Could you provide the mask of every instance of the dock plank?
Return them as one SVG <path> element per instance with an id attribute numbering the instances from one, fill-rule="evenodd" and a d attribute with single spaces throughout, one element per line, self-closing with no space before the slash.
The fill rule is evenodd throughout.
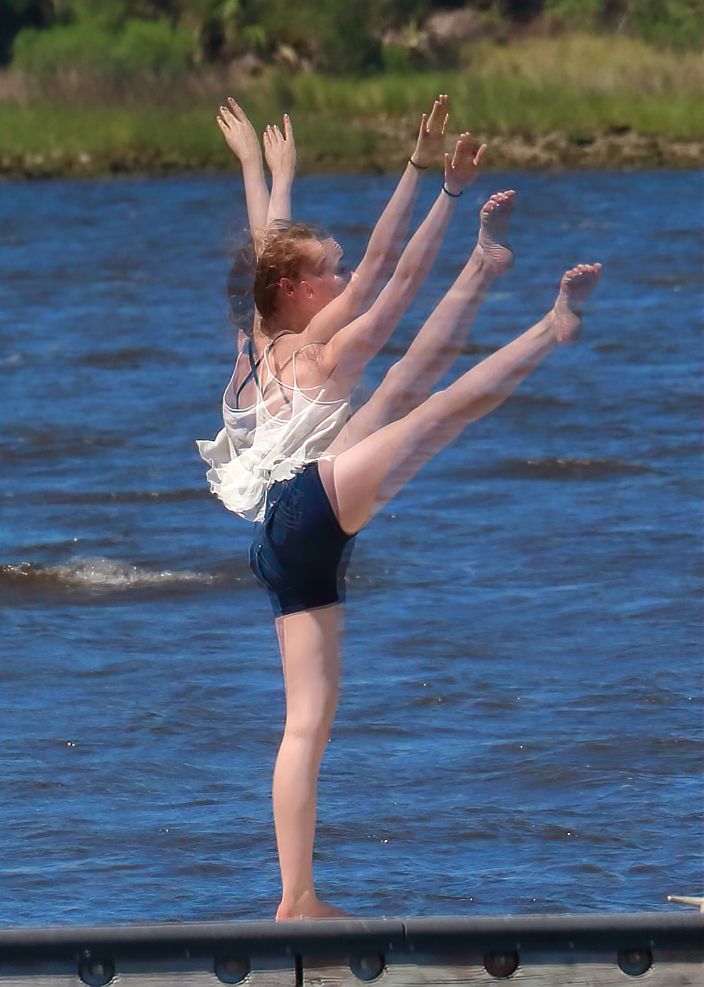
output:
<path id="1" fill-rule="evenodd" d="M 640 977 L 629 976 L 619 967 L 616 957 L 573 956 L 566 959 L 526 956 L 509 978 L 497 978 L 486 971 L 481 955 L 441 962 L 434 956 L 417 956 L 410 962 L 399 959 L 387 963 L 382 974 L 370 982 L 388 987 L 495 987 L 503 981 L 533 987 L 621 987 L 631 983 L 642 983 L 650 987 L 701 987 L 704 982 L 704 954 L 683 961 L 681 956 L 654 958 L 652 967 Z M 351 970 L 350 963 L 321 965 L 319 961 L 303 959 L 303 987 L 359 987 L 362 982 Z"/>

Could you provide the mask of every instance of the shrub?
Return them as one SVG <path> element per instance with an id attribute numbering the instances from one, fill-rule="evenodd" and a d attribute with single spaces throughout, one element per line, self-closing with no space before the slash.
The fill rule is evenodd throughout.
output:
<path id="1" fill-rule="evenodd" d="M 382 51 L 383 66 L 386 73 L 395 74 L 403 74 L 408 73 L 413 70 L 411 58 L 408 48 L 398 44 L 388 44 L 383 46 Z"/>
<path id="2" fill-rule="evenodd" d="M 639 0 L 633 6 L 633 10 L 628 25 L 646 40 L 656 44 L 685 48 L 701 47 L 704 42 L 704 5 L 701 0 Z"/>
<path id="3" fill-rule="evenodd" d="M 603 0 L 545 0 L 545 12 L 548 16 L 563 21 L 571 27 L 584 30 L 594 30 L 600 23 L 603 13 L 604 4 Z"/>
<path id="4" fill-rule="evenodd" d="M 553 18 L 572 28 L 588 30 L 607 29 L 630 33 L 652 43 L 674 47 L 691 48 L 700 47 L 704 40 L 704 5 L 701 0 L 545 0 L 544 9 L 549 18 Z"/>
<path id="5" fill-rule="evenodd" d="M 25 73 L 43 79 L 83 70 L 102 75 L 127 75 L 145 73 L 167 75 L 176 74 L 187 68 L 195 56 L 196 42 L 191 33 L 162 21 L 147 21 L 134 19 L 126 22 L 119 31 L 109 31 L 88 21 L 44 30 L 26 29 L 16 37 L 13 49 L 15 66 Z"/>
<path id="6" fill-rule="evenodd" d="M 99 28 L 88 24 L 56 27 L 48 30 L 25 29 L 18 34 L 13 44 L 13 65 L 29 75 L 45 78 L 58 75 L 68 70 L 83 69 L 98 69 L 110 61 L 112 54 L 112 37 Z"/>
<path id="7" fill-rule="evenodd" d="M 114 56 L 121 69 L 126 72 L 153 72 L 159 74 L 177 74 L 187 68 L 193 61 L 196 51 L 196 39 L 190 32 L 182 28 L 174 28 L 164 21 L 150 21 L 135 19 L 126 22 L 124 28 L 116 36 Z"/>

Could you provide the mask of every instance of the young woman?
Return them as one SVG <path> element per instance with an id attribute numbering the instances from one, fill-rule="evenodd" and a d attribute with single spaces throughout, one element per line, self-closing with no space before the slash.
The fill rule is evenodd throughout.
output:
<path id="1" fill-rule="evenodd" d="M 358 413 L 349 417 L 349 397 L 366 364 L 383 347 L 428 272 L 460 195 L 476 176 L 481 156 L 465 133 L 445 161 L 445 180 L 432 208 L 404 250 L 388 283 L 377 295 L 374 289 L 404 220 L 418 170 L 418 148 L 371 239 L 364 258 L 346 286 L 336 272 L 341 250 L 329 237 L 299 224 L 262 240 L 254 287 L 260 345 L 239 358 L 223 403 L 225 428 L 215 443 L 198 443 L 203 456 L 211 465 L 208 476 L 211 487 L 230 510 L 257 522 L 250 558 L 254 574 L 270 593 L 283 664 L 286 695 L 286 724 L 274 772 L 273 805 L 283 889 L 276 919 L 339 916 L 340 910 L 318 899 L 312 868 L 318 772 L 338 701 L 345 561 L 355 535 L 419 468 L 472 422 L 495 409 L 558 344 L 574 341 L 579 331 L 581 307 L 599 277 L 600 265 L 579 265 L 565 273 L 554 306 L 535 326 L 437 393 L 429 392 L 452 358 L 460 330 L 471 317 L 492 279 L 509 266 L 513 257 L 503 238 L 514 192 L 493 196 L 482 210 L 479 240 L 469 260 L 401 360 L 391 368 L 379 389 Z"/>

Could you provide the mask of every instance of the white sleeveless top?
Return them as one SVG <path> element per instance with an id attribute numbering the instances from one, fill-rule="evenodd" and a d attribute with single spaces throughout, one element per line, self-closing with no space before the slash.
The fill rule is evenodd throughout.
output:
<path id="1" fill-rule="evenodd" d="M 223 396 L 222 406 L 224 426 L 213 441 L 199 440 L 197 444 L 200 455 L 211 466 L 206 475 L 211 490 L 229 510 L 248 520 L 261 521 L 265 515 L 267 491 L 274 482 L 290 478 L 308 463 L 327 458 L 324 454 L 349 417 L 350 405 L 347 399 L 325 400 L 325 390 L 317 386 L 312 388 L 300 387 L 296 380 L 295 353 L 292 358 L 293 386 L 288 385 L 275 375 L 270 365 L 270 353 L 276 339 L 267 346 L 261 359 L 255 363 L 251 342 L 239 353 L 233 374 Z M 256 386 L 256 402 L 245 408 L 238 407 L 238 396 L 251 378 Z M 237 388 L 239 361 L 248 351 L 250 371 Z M 304 391 L 318 391 L 314 398 L 306 397 Z M 264 371 L 260 382 L 258 371 L 263 365 Z"/>

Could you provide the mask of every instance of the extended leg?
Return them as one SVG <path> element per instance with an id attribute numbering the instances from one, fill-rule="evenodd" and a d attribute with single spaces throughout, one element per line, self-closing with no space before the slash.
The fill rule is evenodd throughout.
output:
<path id="1" fill-rule="evenodd" d="M 574 341 L 579 331 L 581 306 L 598 280 L 601 265 L 578 265 L 565 274 L 555 306 L 542 320 L 518 338 L 490 356 L 443 390 L 434 394 L 403 418 L 388 425 L 337 456 L 334 461 L 321 463 L 321 475 L 343 530 L 357 532 L 378 508 L 395 494 L 421 466 L 458 435 L 468 423 L 484 416 L 501 404 L 542 360 L 559 344 Z"/>
<path id="2" fill-rule="evenodd" d="M 277 631 L 282 654 L 286 699 L 286 719 L 284 732 L 276 762 L 273 781 L 273 810 L 282 881 L 282 899 L 276 914 L 276 920 L 340 916 L 344 912 L 317 899 L 313 876 L 313 847 L 315 834 L 318 774 L 338 702 L 340 666 L 339 649 L 343 611 L 341 606 L 331 606 L 314 611 L 297 613 L 277 619 Z"/>
<path id="3" fill-rule="evenodd" d="M 399 419 L 427 398 L 432 388 L 452 364 L 461 351 L 477 312 L 495 277 L 507 271 L 513 265 L 513 254 L 507 242 L 507 227 L 516 192 L 510 190 L 492 195 L 481 209 L 478 242 L 467 263 L 452 286 L 425 322 L 402 358 L 390 368 L 381 384 L 367 402 L 352 418 L 331 446 L 329 452 L 334 455 L 352 447 L 390 422 Z"/>

